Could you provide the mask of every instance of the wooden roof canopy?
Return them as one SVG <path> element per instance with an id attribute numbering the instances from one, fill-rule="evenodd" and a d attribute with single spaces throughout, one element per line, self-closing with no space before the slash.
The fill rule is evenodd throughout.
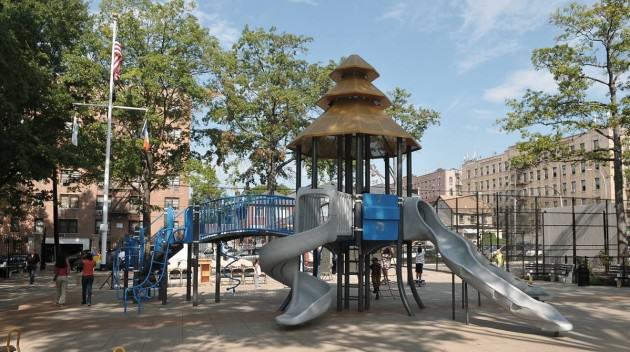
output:
<path id="1" fill-rule="evenodd" d="M 369 158 L 380 158 L 396 156 L 396 138 L 401 137 L 403 141 L 403 152 L 417 150 L 421 148 L 413 136 L 404 130 L 390 117 L 383 111 L 392 104 L 385 95 L 370 82 L 379 77 L 378 72 L 358 55 L 350 55 L 329 75 L 337 84 L 327 92 L 316 104 L 326 111 L 316 119 L 287 146 L 294 151 L 300 145 L 302 154 L 312 156 L 312 142 L 314 137 L 319 137 L 317 157 L 327 159 L 336 159 L 337 155 L 336 142 L 336 136 L 363 134 L 370 135 L 370 149 Z M 352 158 L 355 158 L 355 147 L 352 147 Z"/>

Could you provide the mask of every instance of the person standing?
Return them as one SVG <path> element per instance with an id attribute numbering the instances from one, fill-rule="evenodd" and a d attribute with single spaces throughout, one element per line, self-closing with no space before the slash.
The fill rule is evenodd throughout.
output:
<path id="1" fill-rule="evenodd" d="M 254 281 L 255 287 L 256 289 L 260 288 L 260 284 L 259 281 L 261 270 L 258 259 L 255 259 L 253 266 L 254 268 Z"/>
<path id="2" fill-rule="evenodd" d="M 422 246 L 419 246 L 417 250 L 416 259 L 415 257 L 416 269 L 416 279 L 418 284 L 421 285 L 422 283 L 423 266 L 425 262 L 425 254 L 422 248 Z"/>
<path id="3" fill-rule="evenodd" d="M 91 302 L 92 288 L 94 280 L 94 271 L 95 263 L 91 252 L 88 252 L 82 260 L 82 268 L 83 266 L 82 275 L 82 281 L 81 279 L 82 287 L 82 305 L 86 304 L 91 307 Z"/>
<path id="4" fill-rule="evenodd" d="M 38 253 L 34 250 L 29 254 L 27 258 L 27 266 L 26 268 L 29 275 L 29 281 L 31 285 L 34 284 L 35 276 L 37 265 L 40 261 L 40 257 Z"/>
<path id="5" fill-rule="evenodd" d="M 382 268 L 380 263 L 379 262 L 378 258 L 372 258 L 372 263 L 370 266 L 371 274 L 371 278 L 373 286 L 373 291 L 376 295 L 376 300 L 379 300 L 380 296 L 380 288 Z"/>
<path id="6" fill-rule="evenodd" d="M 95 269 L 97 270 L 101 270 L 100 265 L 101 259 L 101 255 L 100 250 L 97 250 L 95 256 L 94 254 Z"/>
<path id="7" fill-rule="evenodd" d="M 389 282 L 388 275 L 389 270 L 391 266 L 392 251 L 390 247 L 386 247 L 382 252 L 382 270 L 384 282 L 388 283 Z"/>
<path id="8" fill-rule="evenodd" d="M 56 258 L 54 272 L 54 277 L 53 279 L 56 283 L 56 298 L 55 302 L 57 306 L 64 306 L 66 303 L 66 297 L 68 282 L 68 277 L 70 269 L 69 261 L 64 253 L 59 253 Z"/>

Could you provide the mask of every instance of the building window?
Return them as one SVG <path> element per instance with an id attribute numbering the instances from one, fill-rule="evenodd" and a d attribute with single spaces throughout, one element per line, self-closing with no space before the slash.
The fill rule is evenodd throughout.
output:
<path id="1" fill-rule="evenodd" d="M 571 165 L 571 174 L 574 175 L 576 174 L 576 165 L 577 164 L 573 163 Z"/>
<path id="2" fill-rule="evenodd" d="M 546 167 L 544 170 L 544 178 L 546 179 L 550 178 L 549 177 L 548 169 Z"/>
<path id="3" fill-rule="evenodd" d="M 478 170 L 476 167 L 474 171 L 475 177 L 479 176 L 478 175 Z"/>
<path id="4" fill-rule="evenodd" d="M 594 164 L 594 166 L 596 170 L 600 170 L 600 163 L 599 161 L 595 161 Z"/>
<path id="5" fill-rule="evenodd" d="M 173 176 L 169 181 L 172 188 L 176 190 L 178 190 L 180 185 L 180 176 Z"/>
<path id="6" fill-rule="evenodd" d="M 453 183 L 453 177 L 449 177 L 449 185 L 452 185 Z"/>
<path id="7" fill-rule="evenodd" d="M 562 194 L 565 195 L 566 195 L 567 191 L 567 184 L 568 183 L 564 182 L 562 184 Z"/>
<path id="8" fill-rule="evenodd" d="M 78 209 L 79 207 L 79 196 L 77 195 L 61 195 L 60 198 L 60 207 L 63 209 Z"/>
<path id="9" fill-rule="evenodd" d="M 10 227 L 10 231 L 13 232 L 19 232 L 20 230 L 20 218 L 18 217 L 12 217 L 11 220 Z"/>
<path id="10" fill-rule="evenodd" d="M 584 173 L 586 170 L 586 163 L 587 162 L 583 161 L 581 163 L 581 173 Z"/>
<path id="11" fill-rule="evenodd" d="M 581 188 L 582 192 L 586 192 L 587 187 L 586 186 L 586 180 L 581 180 Z"/>
<path id="12" fill-rule="evenodd" d="M 571 184 L 571 192 L 574 193 L 576 192 L 576 181 L 572 181 Z"/>
<path id="13" fill-rule="evenodd" d="M 79 171 L 67 170 L 62 170 L 60 174 L 60 180 L 62 185 L 65 186 L 69 186 L 73 183 L 77 182 L 79 180 L 80 176 L 80 175 Z"/>
<path id="14" fill-rule="evenodd" d="M 509 169 L 509 162 L 507 161 L 505 162 L 504 163 L 504 167 L 505 171 L 508 171 Z"/>
<path id="15" fill-rule="evenodd" d="M 536 178 L 537 180 L 541 180 L 541 175 L 540 170 L 536 170 Z"/>
<path id="16" fill-rule="evenodd" d="M 58 224 L 59 228 L 59 233 L 71 234 L 75 234 L 78 233 L 78 220 L 76 219 L 60 219 Z"/>
<path id="17" fill-rule="evenodd" d="M 561 168 L 561 172 L 562 176 L 566 176 L 566 165 L 562 165 Z"/>
<path id="18" fill-rule="evenodd" d="M 552 167 L 552 177 L 555 178 L 557 177 L 557 167 Z"/>
<path id="19" fill-rule="evenodd" d="M 580 149 L 581 151 L 585 151 L 585 143 L 580 143 Z"/>
<path id="20" fill-rule="evenodd" d="M 548 196 L 549 194 L 549 190 L 548 186 L 546 186 L 544 187 L 545 191 L 545 195 Z"/>
<path id="21" fill-rule="evenodd" d="M 593 149 L 594 151 L 599 149 L 599 140 L 595 139 L 594 141 L 593 139 Z"/>
<path id="22" fill-rule="evenodd" d="M 34 231 L 32 231 L 36 234 L 43 234 L 44 232 L 44 220 L 40 218 L 36 219 L 35 218 L 34 227 Z"/>
<path id="23" fill-rule="evenodd" d="M 594 182 L 595 190 L 600 190 L 601 186 L 600 185 L 600 179 L 599 177 L 595 177 Z"/>
<path id="24" fill-rule="evenodd" d="M 102 195 L 100 195 L 96 197 L 95 209 L 102 209 L 104 200 L 104 196 Z M 110 196 L 108 199 L 108 208 L 112 208 L 111 207 L 112 200 Z"/>
<path id="25" fill-rule="evenodd" d="M 489 175 L 489 166 L 486 166 L 486 175 Z"/>
<path id="26" fill-rule="evenodd" d="M 165 198 L 165 203 L 164 208 L 172 207 L 174 210 L 178 210 L 179 208 L 179 198 L 174 198 L 169 197 Z"/>
<path id="27" fill-rule="evenodd" d="M 128 230 L 130 234 L 135 234 L 139 229 L 142 225 L 143 224 L 139 221 L 129 221 L 128 224 Z"/>
<path id="28" fill-rule="evenodd" d="M 181 138 L 182 132 L 182 130 L 178 128 L 174 128 L 168 133 L 171 138 Z"/>
<path id="29" fill-rule="evenodd" d="M 467 178 L 470 179 L 471 177 L 471 170 L 467 170 Z"/>
<path id="30" fill-rule="evenodd" d="M 492 166 L 492 172 L 493 174 L 496 173 L 496 167 L 494 163 Z"/>

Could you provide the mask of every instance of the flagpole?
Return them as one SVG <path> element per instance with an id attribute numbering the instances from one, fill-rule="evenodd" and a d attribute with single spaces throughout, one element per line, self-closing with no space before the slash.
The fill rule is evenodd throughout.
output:
<path id="1" fill-rule="evenodd" d="M 103 192 L 103 198 L 102 221 L 100 230 L 101 232 L 101 253 L 103 254 L 101 257 L 101 264 L 106 265 L 107 236 L 109 227 L 108 220 L 109 185 L 110 161 L 110 151 L 112 128 L 112 111 L 113 101 L 114 79 L 115 41 L 116 43 L 117 27 L 117 15 L 113 13 L 113 29 L 111 55 L 111 60 L 109 82 L 109 95 L 107 117 L 107 130 L 105 164 Z"/>

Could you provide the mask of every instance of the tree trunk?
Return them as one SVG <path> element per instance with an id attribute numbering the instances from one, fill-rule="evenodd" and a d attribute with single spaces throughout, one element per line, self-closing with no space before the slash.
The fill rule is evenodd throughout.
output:
<path id="1" fill-rule="evenodd" d="M 59 236 L 58 221 L 59 223 L 58 214 L 58 182 L 57 169 L 56 166 L 53 170 L 51 178 L 52 186 L 52 191 L 53 213 L 53 228 L 54 250 L 55 261 L 60 250 L 59 245 Z"/>
<path id="2" fill-rule="evenodd" d="M 614 160 L 613 164 L 614 172 L 614 190 L 615 198 L 614 198 L 616 217 L 618 249 L 618 258 L 623 258 L 628 256 L 628 245 L 626 237 L 626 217 L 623 193 L 624 193 L 623 187 L 624 183 L 622 159 L 622 143 L 619 128 L 616 126 L 613 130 L 613 150 Z"/>

